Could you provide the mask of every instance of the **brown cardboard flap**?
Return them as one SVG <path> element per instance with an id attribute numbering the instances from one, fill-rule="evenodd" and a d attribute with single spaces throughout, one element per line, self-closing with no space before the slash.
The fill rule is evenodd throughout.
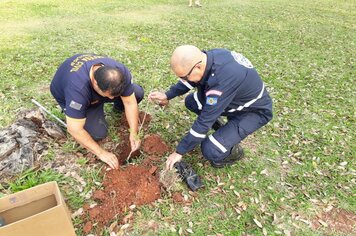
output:
<path id="1" fill-rule="evenodd" d="M 51 195 L 55 195 L 55 198 L 58 204 L 61 204 L 60 198 L 61 199 L 57 183 L 55 182 L 49 182 L 23 191 L 0 198 L 0 213 L 9 209 L 21 206 L 40 199 L 47 197 Z"/>
<path id="2" fill-rule="evenodd" d="M 44 184 L 15 193 L 0 199 L 0 215 L 5 221 L 5 226 L 0 227 L 0 235 L 13 236 L 75 236 L 75 232 L 72 224 L 70 215 L 56 182 L 50 182 L 45 184 Z"/>
<path id="3" fill-rule="evenodd" d="M 1 217 L 6 220 L 5 221 L 7 225 L 29 217 L 40 213 L 57 206 L 57 202 L 55 197 L 52 193 L 52 195 L 46 197 L 29 203 L 21 206 L 17 207 L 1 212 L 0 213 L 0 217 Z"/>

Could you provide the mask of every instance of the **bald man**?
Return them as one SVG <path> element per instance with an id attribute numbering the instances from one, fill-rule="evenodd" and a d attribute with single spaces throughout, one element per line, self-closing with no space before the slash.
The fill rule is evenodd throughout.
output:
<path id="1" fill-rule="evenodd" d="M 208 51 L 202 51 L 195 46 L 184 45 L 175 49 L 171 58 L 171 67 L 173 71 L 181 80 L 164 93 L 152 91 L 149 95 L 149 99 L 163 106 L 168 104 L 169 100 L 186 93 L 194 88 L 197 90 L 185 97 L 185 104 L 188 109 L 198 115 L 190 130 L 176 147 L 176 151 L 169 156 L 166 162 L 166 169 L 172 169 L 175 163 L 181 161 L 183 155 L 190 151 L 197 145 L 201 143 L 201 150 L 204 157 L 210 162 L 213 167 L 219 168 L 231 165 L 243 157 L 243 149 L 238 144 L 249 135 L 269 122 L 272 118 L 272 101 L 260 77 L 250 61 L 241 54 L 224 49 L 215 49 Z M 212 128 L 216 131 L 207 137 L 207 133 Z M 227 117 L 227 123 L 223 124 L 221 116 Z"/>

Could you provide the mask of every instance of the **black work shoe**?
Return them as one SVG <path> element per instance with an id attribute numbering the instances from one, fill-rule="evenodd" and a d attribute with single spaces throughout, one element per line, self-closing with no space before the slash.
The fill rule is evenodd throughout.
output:
<path id="1" fill-rule="evenodd" d="M 220 161 L 212 161 L 210 162 L 213 167 L 218 168 L 222 168 L 226 166 L 229 166 L 233 164 L 244 157 L 244 152 L 242 147 L 238 144 L 236 144 L 232 149 L 230 155 L 224 159 Z"/>
<path id="2" fill-rule="evenodd" d="M 215 122 L 212 127 L 212 129 L 214 129 L 216 131 L 224 125 L 224 122 L 222 117 L 219 117 Z"/>

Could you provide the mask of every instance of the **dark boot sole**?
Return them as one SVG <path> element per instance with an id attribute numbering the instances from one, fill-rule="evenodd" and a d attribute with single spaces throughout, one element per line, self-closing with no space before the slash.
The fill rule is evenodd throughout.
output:
<path id="1" fill-rule="evenodd" d="M 244 156 L 244 150 L 241 148 L 239 152 L 239 156 L 234 160 L 223 162 L 225 161 L 220 162 L 216 162 L 212 161 L 210 162 L 211 166 L 213 166 L 215 168 L 223 168 L 227 166 L 230 166 L 234 164 L 238 161 L 241 160 Z"/>

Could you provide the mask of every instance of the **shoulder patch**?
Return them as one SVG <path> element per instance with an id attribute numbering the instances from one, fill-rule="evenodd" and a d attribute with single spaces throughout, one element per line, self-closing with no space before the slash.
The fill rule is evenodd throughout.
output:
<path id="1" fill-rule="evenodd" d="M 73 101 L 71 101 L 69 106 L 74 109 L 76 110 L 80 110 L 82 106 L 82 104 L 76 102 L 72 100 Z"/>
<path id="2" fill-rule="evenodd" d="M 214 105 L 217 104 L 218 98 L 218 97 L 207 96 L 206 99 L 206 104 L 210 105 Z"/>

